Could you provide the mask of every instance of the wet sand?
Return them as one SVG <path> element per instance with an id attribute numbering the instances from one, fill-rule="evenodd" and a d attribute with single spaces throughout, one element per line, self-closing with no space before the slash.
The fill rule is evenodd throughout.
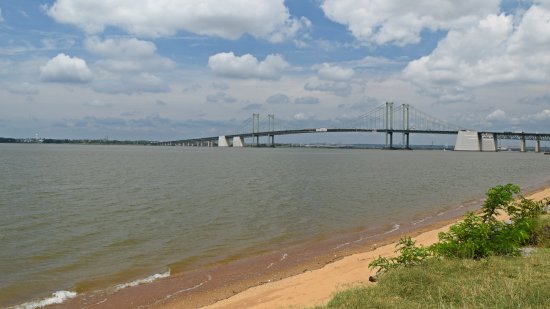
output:
<path id="1" fill-rule="evenodd" d="M 48 308 L 196 308 L 208 306 L 208 308 L 300 308 L 326 303 L 336 291 L 355 285 L 368 284 L 368 277 L 375 273 L 367 267 L 371 261 L 379 256 L 394 256 L 395 242 L 405 234 L 415 237 L 417 244 L 428 245 L 436 241 L 439 232 L 447 230 L 450 225 L 460 219 L 466 211 L 478 210 L 483 200 L 481 198 L 461 204 L 455 209 L 391 226 L 386 226 L 375 229 L 352 232 L 327 239 L 314 240 L 309 243 L 282 248 L 249 257 L 234 257 L 234 260 L 200 269 L 173 274 L 167 278 L 118 290 L 87 291 L 59 305 L 53 305 Z M 543 199 L 550 196 L 550 187 L 528 195 L 529 199 Z"/>
<path id="2" fill-rule="evenodd" d="M 270 282 L 254 287 L 211 305 L 206 308 L 301 308 L 324 304 L 328 301 L 335 292 L 353 286 L 369 284 L 368 277 L 374 275 L 375 271 L 368 268 L 370 262 L 379 256 L 395 256 L 395 242 L 382 245 L 372 244 L 372 250 L 360 253 L 352 254 L 318 269 L 309 271 L 274 282 Z M 447 231 L 450 225 L 447 221 L 443 227 L 435 227 L 442 223 L 433 225 L 426 231 L 419 230 L 412 233 L 418 245 L 426 246 L 432 244 L 438 240 L 438 234 L 443 231 Z M 539 200 L 550 198 L 550 187 L 529 195 L 528 198 Z M 165 308 L 187 308 L 185 301 L 175 301 L 161 307 Z M 506 219 L 504 215 L 499 219 Z"/>

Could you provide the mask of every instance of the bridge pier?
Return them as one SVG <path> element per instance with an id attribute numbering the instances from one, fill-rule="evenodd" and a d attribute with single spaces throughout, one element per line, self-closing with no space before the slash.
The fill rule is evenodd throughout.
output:
<path id="1" fill-rule="evenodd" d="M 526 152 L 526 142 L 525 135 L 522 135 L 521 138 L 520 148 L 520 152 Z"/>
<path id="2" fill-rule="evenodd" d="M 270 147 L 274 147 L 273 148 L 275 147 L 274 136 L 275 135 L 268 135 L 268 138 Z"/>
<path id="3" fill-rule="evenodd" d="M 233 137 L 233 147 L 244 147 L 244 143 L 242 137 L 240 136 L 235 136 L 237 137 Z"/>
<path id="4" fill-rule="evenodd" d="M 535 144 L 535 151 L 536 153 L 540 153 L 541 152 L 540 141 L 541 143 L 540 137 L 537 136 Z"/>
<path id="5" fill-rule="evenodd" d="M 410 145 L 408 144 L 410 144 L 409 140 L 410 134 L 409 132 L 405 132 L 407 133 L 403 133 L 403 149 L 410 149 Z"/>
<path id="6" fill-rule="evenodd" d="M 219 136 L 218 139 L 218 147 L 228 147 L 229 145 L 229 144 L 226 137 L 224 136 Z"/>
<path id="7" fill-rule="evenodd" d="M 385 148 L 388 149 L 393 149 L 393 131 L 392 133 L 391 131 L 386 133 L 386 143 Z"/>

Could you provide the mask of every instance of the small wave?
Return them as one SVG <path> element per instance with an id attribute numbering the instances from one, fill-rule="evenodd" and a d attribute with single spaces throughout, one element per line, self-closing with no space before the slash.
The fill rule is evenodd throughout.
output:
<path id="1" fill-rule="evenodd" d="M 392 233 L 398 230 L 399 230 L 400 226 L 399 224 L 396 224 L 392 226 L 392 229 L 384 233 L 384 235 Z"/>
<path id="2" fill-rule="evenodd" d="M 143 306 L 143 305 L 138 307 L 138 309 L 150 307 L 148 306 L 154 306 L 158 304 L 166 301 L 182 293 L 191 291 L 201 287 L 202 286 L 212 280 L 212 276 L 211 275 L 207 275 L 207 279 L 194 286 L 180 290 L 166 296 L 162 299 L 158 300 L 152 304 L 150 305 Z"/>
<path id="3" fill-rule="evenodd" d="M 278 261 L 280 262 L 284 261 L 288 256 L 288 254 L 287 253 L 283 253 L 281 256 L 280 260 Z M 275 263 L 274 262 L 270 263 L 267 267 L 267 269 L 269 269 L 275 265 Z"/>
<path id="4" fill-rule="evenodd" d="M 429 216 L 424 218 L 423 218 L 419 220 L 413 221 L 412 224 L 415 225 L 419 224 L 433 217 Z"/>
<path id="5" fill-rule="evenodd" d="M 167 272 L 159 274 L 155 274 L 145 278 L 140 279 L 130 282 L 122 284 L 115 286 L 115 290 L 117 291 L 125 288 L 130 287 L 136 286 L 141 284 L 150 283 L 156 280 L 169 277 L 170 275 L 170 270 L 167 271 Z"/>
<path id="6" fill-rule="evenodd" d="M 8 308 L 9 309 L 30 309 L 41 308 L 50 305 L 63 303 L 65 300 L 70 299 L 76 297 L 77 293 L 70 291 L 56 291 L 49 297 L 39 301 L 35 301 L 29 302 L 23 304 Z"/>

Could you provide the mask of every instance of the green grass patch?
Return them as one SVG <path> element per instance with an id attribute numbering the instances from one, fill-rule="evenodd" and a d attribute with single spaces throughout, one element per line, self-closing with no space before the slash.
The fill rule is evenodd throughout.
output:
<path id="1" fill-rule="evenodd" d="M 527 257 L 491 257 L 479 260 L 467 259 L 444 259 L 434 258 L 419 266 L 393 269 L 384 274 L 376 285 L 352 289 L 338 293 L 324 308 L 550 308 L 550 248 L 540 248 Z"/>

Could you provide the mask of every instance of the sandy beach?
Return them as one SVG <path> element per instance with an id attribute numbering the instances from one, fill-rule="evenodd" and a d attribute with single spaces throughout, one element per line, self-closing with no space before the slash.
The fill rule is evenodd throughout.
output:
<path id="1" fill-rule="evenodd" d="M 370 262 L 379 256 L 395 256 L 395 238 L 392 243 L 381 245 L 373 244 L 371 250 L 346 256 L 321 268 L 299 274 L 250 288 L 231 297 L 224 299 L 206 307 L 209 308 L 301 308 L 324 304 L 331 298 L 334 293 L 340 290 L 359 285 L 369 284 L 368 277 L 374 274 L 374 270 L 367 268 Z M 447 222 L 442 226 L 425 231 L 420 230 L 412 233 L 418 245 L 430 245 L 437 241 L 439 232 L 446 231 L 452 223 Z M 550 188 L 546 188 L 526 196 L 537 201 L 550 197 Z M 158 307 L 165 308 L 188 308 L 190 304 L 174 298 L 174 301 Z"/>

